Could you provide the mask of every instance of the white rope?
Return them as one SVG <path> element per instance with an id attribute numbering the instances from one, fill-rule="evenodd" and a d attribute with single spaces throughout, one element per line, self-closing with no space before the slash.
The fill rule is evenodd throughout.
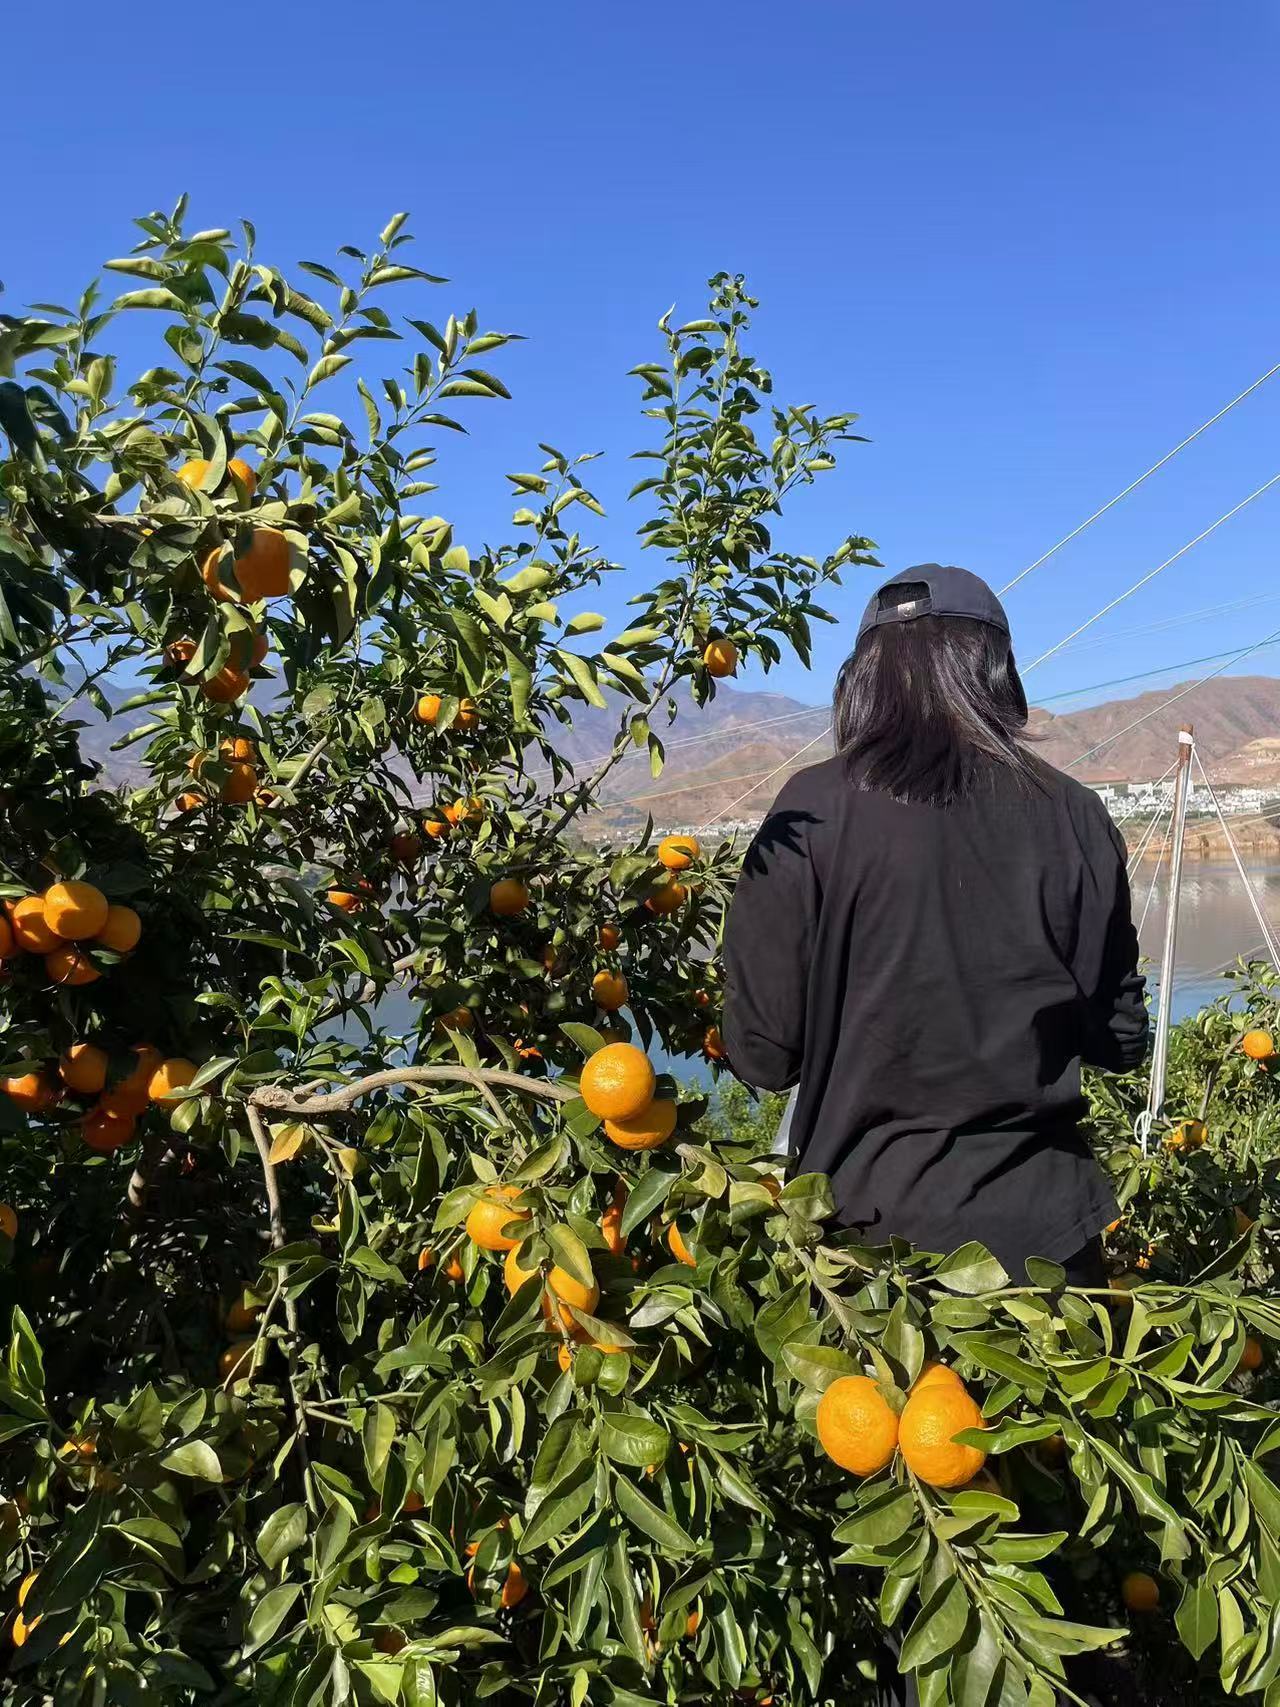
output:
<path id="1" fill-rule="evenodd" d="M 1125 734 L 1142 725 L 1211 680 L 1224 673 L 1232 664 L 1266 646 L 1280 640 L 1280 628 L 1262 639 L 1235 653 L 1212 671 L 1167 698 L 1151 710 L 1083 752 L 1065 766 L 1068 770 L 1092 756 Z"/>
<path id="2" fill-rule="evenodd" d="M 1216 413 L 1203 423 L 1158 461 L 1008 582 L 999 591 L 1002 596 L 1014 587 L 1143 483 L 1210 427 L 1223 417 L 1280 370 L 1280 362 L 1269 369 Z"/>
<path id="3" fill-rule="evenodd" d="M 1156 860 L 1146 900 L 1136 934 L 1140 939 L 1154 897 L 1160 873 L 1167 855 L 1173 828 L 1173 814 L 1170 808 L 1169 819 L 1160 853 Z"/>
<path id="4" fill-rule="evenodd" d="M 1028 672 L 1061 650 L 1079 635 L 1134 594 L 1164 570 L 1280 481 L 1279 472 L 1261 486 L 1218 518 L 1207 528 L 1101 608 L 1061 640 L 1038 657 L 1027 668 Z"/>
<path id="5" fill-rule="evenodd" d="M 1240 877 L 1245 889 L 1274 966 L 1280 971 L 1280 948 L 1245 867 L 1232 832 L 1214 789 L 1197 751 L 1194 756 L 1203 783 L 1208 791 Z"/>
<path id="6" fill-rule="evenodd" d="M 792 765 L 807 752 L 824 740 L 831 730 L 832 724 L 828 724 L 820 733 L 804 746 L 764 776 L 722 810 L 714 814 L 712 818 L 699 825 L 698 832 L 705 831 L 715 821 L 726 817 L 761 787 Z"/>
<path id="7" fill-rule="evenodd" d="M 1073 654 L 1112 645 L 1121 640 L 1160 631 L 1201 623 L 1206 618 L 1248 610 L 1252 612 L 1261 606 L 1280 600 L 1280 591 L 1270 594 L 1260 594 L 1179 613 L 1174 616 L 1155 619 L 1147 623 L 1111 630 L 1104 634 L 1070 644 L 1063 650 Z"/>
<path id="8" fill-rule="evenodd" d="M 1127 863 L 1127 875 L 1132 878 L 1146 851 L 1148 845 L 1166 811 L 1171 809 L 1173 797 L 1173 790 L 1167 790 Z"/>

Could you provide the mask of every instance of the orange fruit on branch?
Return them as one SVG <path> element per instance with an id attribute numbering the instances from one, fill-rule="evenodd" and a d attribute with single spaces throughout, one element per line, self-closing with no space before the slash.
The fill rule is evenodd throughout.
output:
<path id="1" fill-rule="evenodd" d="M 626 1005 L 628 997 L 628 986 L 626 978 L 620 973 L 602 969 L 596 973 L 592 981 L 592 994 L 597 1006 L 606 1012 L 615 1012 Z"/>
<path id="2" fill-rule="evenodd" d="M 1121 1583 L 1121 1597 L 1126 1608 L 1132 1612 L 1147 1613 L 1154 1612 L 1160 1604 L 1160 1592 L 1158 1583 L 1147 1572 L 1135 1571 L 1127 1574 Z"/>
<path id="3" fill-rule="evenodd" d="M 80 1042 L 71 1045 L 62 1056 L 59 1063 L 59 1074 L 67 1088 L 83 1095 L 97 1095 L 105 1086 L 109 1062 L 107 1052 L 92 1043 Z"/>
<path id="4" fill-rule="evenodd" d="M 29 953 L 48 954 L 60 946 L 60 940 L 45 919 L 43 897 L 29 894 L 10 905 L 9 920 L 15 943 L 22 950 Z"/>
<path id="5" fill-rule="evenodd" d="M 697 1258 L 685 1240 L 678 1225 L 673 1222 L 668 1230 L 667 1239 L 668 1247 L 677 1261 L 686 1266 L 697 1267 Z"/>
<path id="6" fill-rule="evenodd" d="M 16 1238 L 19 1224 L 17 1215 L 11 1205 L 6 1202 L 0 1202 L 0 1233 L 12 1241 Z"/>
<path id="7" fill-rule="evenodd" d="M 250 687 L 250 679 L 247 673 L 228 664 L 203 682 L 200 687 L 201 694 L 213 703 L 230 703 L 240 698 Z"/>
<path id="8" fill-rule="evenodd" d="M 703 1041 L 703 1051 L 709 1060 L 720 1061 L 727 1059 L 727 1052 L 719 1026 L 709 1026 L 704 1034 Z"/>
<path id="9" fill-rule="evenodd" d="M 460 702 L 458 711 L 454 720 L 454 726 L 464 732 L 472 732 L 479 726 L 479 713 L 474 700 L 465 696 Z"/>
<path id="10" fill-rule="evenodd" d="M 667 869 L 673 871 L 684 871 L 699 858 L 701 853 L 700 845 L 696 838 L 690 835 L 677 835 L 668 835 L 660 841 L 657 850 L 657 859 Z"/>
<path id="11" fill-rule="evenodd" d="M 434 1028 L 437 1032 L 470 1031 L 474 1028 L 474 1016 L 468 1007 L 458 1007 L 440 1016 L 435 1022 Z"/>
<path id="12" fill-rule="evenodd" d="M 1246 1337 L 1239 1364 L 1239 1368 L 1247 1372 L 1254 1372 L 1261 1367 L 1264 1360 L 1264 1349 L 1261 1341 L 1252 1335 Z"/>
<path id="13" fill-rule="evenodd" d="M 615 1145 L 626 1150 L 643 1151 L 653 1150 L 665 1144 L 675 1130 L 678 1110 L 674 1099 L 655 1098 L 639 1114 L 627 1119 L 605 1119 L 604 1133 Z"/>
<path id="14" fill-rule="evenodd" d="M 616 950 L 621 942 L 621 932 L 617 926 L 612 924 L 604 924 L 599 927 L 598 934 L 598 945 L 603 951 L 610 952 Z"/>
<path id="15" fill-rule="evenodd" d="M 133 908 L 119 904 L 112 904 L 108 907 L 106 921 L 94 940 L 103 947 L 122 954 L 131 952 L 137 945 L 142 933 L 141 919 Z"/>
<path id="16" fill-rule="evenodd" d="M 948 1366 L 936 1361 L 930 1360 L 925 1362 L 920 1374 L 910 1389 L 912 1395 L 933 1387 L 949 1386 L 963 1388 L 963 1383 L 959 1375 Z"/>
<path id="17" fill-rule="evenodd" d="M 1250 1059 L 1256 1061 L 1270 1060 L 1276 1053 L 1274 1037 L 1271 1032 L 1263 1029 L 1252 1029 L 1245 1033 L 1241 1041 L 1242 1052 Z"/>
<path id="18" fill-rule="evenodd" d="M 148 1097 L 151 1102 L 162 1102 L 168 1100 L 171 1094 L 190 1085 L 198 1071 L 198 1065 L 186 1058 L 174 1057 L 163 1060 L 153 1073 L 148 1084 Z"/>
<path id="19" fill-rule="evenodd" d="M 590 1057 L 584 1065 L 579 1082 L 580 1094 L 590 1111 L 600 1117 L 618 1121 L 630 1120 L 646 1109 L 652 1100 L 656 1080 L 652 1064 L 642 1050 L 630 1043 L 609 1043 Z"/>
<path id="20" fill-rule="evenodd" d="M 41 1114 L 53 1107 L 58 1098 L 58 1088 L 50 1075 L 43 1071 L 34 1070 L 6 1078 L 0 1082 L 0 1086 L 17 1108 L 28 1114 Z"/>
<path id="21" fill-rule="evenodd" d="M 432 693 L 419 696 L 415 704 L 413 715 L 416 721 L 428 725 L 434 725 L 439 715 L 442 703 L 442 696 Z"/>
<path id="22" fill-rule="evenodd" d="M 251 1301 L 243 1291 L 233 1302 L 227 1310 L 224 1325 L 228 1333 L 234 1335 L 242 1335 L 251 1330 L 261 1313 L 262 1306 Z"/>
<path id="23" fill-rule="evenodd" d="M 226 466 L 228 474 L 232 476 L 246 488 L 248 496 L 252 497 L 256 492 L 258 481 L 257 472 L 239 456 L 228 459 Z"/>
<path id="24" fill-rule="evenodd" d="M 252 604 L 286 595 L 290 585 L 290 547 L 286 536 L 274 527 L 254 527 L 248 548 L 238 557 L 233 557 L 231 546 L 216 546 L 206 556 L 201 566 L 201 576 L 210 592 L 220 601 Z"/>
<path id="25" fill-rule="evenodd" d="M 197 458 L 187 461 L 177 472 L 176 479 L 189 488 L 194 489 L 201 486 L 210 466 L 209 460 Z"/>
<path id="26" fill-rule="evenodd" d="M 606 1248 L 614 1255 L 621 1255 L 625 1250 L 627 1239 L 621 1225 L 628 1195 L 625 1182 L 620 1179 L 615 1183 L 612 1201 L 602 1214 L 600 1225 Z"/>
<path id="27" fill-rule="evenodd" d="M 860 1476 L 873 1475 L 884 1469 L 892 1460 L 899 1441 L 899 1420 L 885 1399 L 877 1383 L 864 1375 L 840 1376 L 828 1386 L 820 1399 L 815 1416 L 815 1426 L 819 1442 L 827 1456 L 841 1467 Z"/>
<path id="28" fill-rule="evenodd" d="M 647 910 L 655 916 L 666 916 L 678 910 L 688 898 L 688 891 L 685 885 L 673 880 L 659 887 L 647 898 L 644 904 Z"/>
<path id="29" fill-rule="evenodd" d="M 1207 1141 L 1208 1131 L 1206 1124 L 1198 1118 L 1179 1122 L 1164 1140 L 1166 1148 L 1177 1151 L 1200 1148 Z"/>
<path id="30" fill-rule="evenodd" d="M 547 1277 L 547 1289 L 542 1298 L 542 1310 L 549 1324 L 554 1325 L 556 1313 L 567 1330 L 574 1333 L 580 1328 L 576 1318 L 571 1312 L 571 1307 L 591 1315 L 599 1304 L 600 1288 L 594 1281 L 588 1285 L 583 1283 L 567 1270 L 554 1264 Z"/>
<path id="31" fill-rule="evenodd" d="M 511 1207 L 512 1202 L 521 1196 L 520 1188 L 512 1185 L 496 1185 L 488 1188 L 471 1209 L 466 1219 L 465 1230 L 475 1244 L 486 1250 L 508 1252 L 518 1246 L 523 1235 L 519 1232 L 513 1237 L 503 1229 L 513 1224 L 523 1225 L 531 1220 L 531 1213 L 527 1209 Z"/>
<path id="32" fill-rule="evenodd" d="M 135 1119 L 133 1115 L 114 1112 L 100 1103 L 86 1117 L 81 1127 L 83 1141 L 88 1148 L 102 1154 L 110 1154 L 129 1142 L 135 1134 Z"/>
<path id="33" fill-rule="evenodd" d="M 74 944 L 69 943 L 45 955 L 45 969 L 50 982 L 61 987 L 76 987 L 96 981 L 102 975 L 90 958 Z"/>
<path id="34" fill-rule="evenodd" d="M 899 1445 L 908 1468 L 923 1482 L 942 1489 L 957 1488 L 972 1480 L 983 1467 L 987 1455 L 979 1448 L 955 1443 L 954 1436 L 962 1431 L 985 1427 L 980 1407 L 960 1381 L 939 1380 L 911 1392 L 899 1422 Z"/>
<path id="35" fill-rule="evenodd" d="M 489 902 L 490 909 L 497 917 L 514 917 L 525 911 L 530 903 L 531 897 L 529 889 L 520 879 L 504 878 L 494 882 L 490 889 Z"/>
<path id="36" fill-rule="evenodd" d="M 726 639 L 714 639 L 707 644 L 703 653 L 703 662 L 709 674 L 716 678 L 724 678 L 732 675 L 736 669 L 739 656 L 736 644 Z"/>
<path id="37" fill-rule="evenodd" d="M 104 1109 L 119 1115 L 127 1114 L 138 1115 L 147 1107 L 149 1100 L 149 1087 L 152 1077 L 162 1064 L 163 1056 L 151 1045 L 135 1046 L 134 1052 L 139 1059 L 128 1074 L 103 1094 L 101 1105 Z"/>
<path id="38" fill-rule="evenodd" d="M 95 937 L 107 924 L 109 905 L 105 895 L 94 885 L 78 881 L 56 883 L 46 890 L 43 899 L 44 919 L 50 930 L 63 941 L 78 941 Z"/>

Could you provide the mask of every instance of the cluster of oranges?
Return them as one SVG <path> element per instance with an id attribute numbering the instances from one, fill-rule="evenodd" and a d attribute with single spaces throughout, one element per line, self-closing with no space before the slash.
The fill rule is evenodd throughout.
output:
<path id="1" fill-rule="evenodd" d="M 443 704 L 443 696 L 433 692 L 421 695 L 416 701 L 413 714 L 415 721 L 432 728 L 437 724 Z M 478 709 L 473 699 L 464 696 L 459 702 L 457 711 L 449 727 L 464 733 L 474 732 L 479 726 L 480 718 Z"/>
<path id="2" fill-rule="evenodd" d="M 206 552 L 199 565 L 202 582 L 217 601 L 249 606 L 288 595 L 291 583 L 291 547 L 285 534 L 275 527 L 253 525 L 243 550 L 228 542 L 219 543 Z M 228 704 L 240 699 L 250 686 L 249 670 L 261 664 L 267 653 L 266 637 L 256 633 L 245 636 L 245 643 L 233 648 L 233 658 L 200 684 L 201 694 L 213 703 Z M 225 471 L 239 494 L 251 500 L 257 489 L 257 473 L 242 458 L 229 458 Z M 189 460 L 177 473 L 178 482 L 194 490 L 203 486 L 211 466 L 205 458 Z M 195 653 L 195 643 L 186 637 L 172 642 L 166 649 L 166 659 L 173 665 L 187 665 Z"/>
<path id="3" fill-rule="evenodd" d="M 190 1085 L 199 1068 L 184 1057 L 165 1058 L 151 1045 L 137 1046 L 132 1068 L 108 1087 L 110 1057 L 107 1051 L 89 1040 L 72 1043 L 59 1059 L 55 1070 L 40 1066 L 0 1081 L 0 1088 L 21 1112 L 38 1117 L 50 1113 L 67 1095 L 82 1102 L 93 1099 L 81 1118 L 81 1135 L 87 1148 L 109 1155 L 133 1138 L 136 1122 L 152 1103 L 170 1107 L 172 1095 Z"/>
<path id="4" fill-rule="evenodd" d="M 656 1077 L 650 1058 L 636 1045 L 612 1041 L 590 1056 L 584 1066 L 579 1081 L 580 1094 L 590 1111 L 602 1119 L 605 1135 L 620 1148 L 633 1151 L 655 1150 L 665 1144 L 675 1130 L 678 1109 L 674 1099 L 655 1097 Z"/>
<path id="5" fill-rule="evenodd" d="M 220 1380 L 225 1381 L 247 1378 L 251 1375 L 254 1340 L 245 1337 L 252 1330 L 261 1312 L 261 1307 L 243 1290 L 226 1309 L 222 1323 L 231 1342 L 219 1356 L 218 1369 Z"/>
<path id="6" fill-rule="evenodd" d="M 956 1441 L 957 1434 L 985 1426 L 980 1408 L 954 1370 L 940 1363 L 927 1363 L 909 1393 L 900 1416 L 892 1409 L 877 1382 L 863 1375 L 841 1376 L 827 1387 L 816 1410 L 816 1430 L 821 1447 L 835 1463 L 859 1476 L 874 1475 L 889 1466 L 898 1451 L 912 1474 L 927 1485 L 947 1490 L 965 1487 L 981 1472 L 987 1456 L 981 1449 Z"/>
<path id="7" fill-rule="evenodd" d="M 530 1230 L 532 1212 L 522 1205 L 519 1186 L 495 1185 L 486 1189 L 471 1208 L 464 1225 L 467 1236 L 480 1250 L 503 1254 L 503 1279 L 508 1293 L 513 1296 L 541 1271 L 524 1267 L 519 1260 L 519 1251 Z M 572 1360 L 572 1344 L 590 1344 L 605 1355 L 622 1354 L 622 1346 L 594 1338 L 579 1320 L 575 1312 L 592 1315 L 600 1302 L 600 1286 L 593 1276 L 589 1283 L 556 1262 L 542 1276 L 541 1308 L 549 1331 L 561 1335 L 558 1357 L 561 1370 L 568 1371 Z"/>
<path id="8" fill-rule="evenodd" d="M 246 736 L 225 739 L 219 744 L 218 755 L 226 774 L 218 788 L 217 799 L 226 805 L 241 805 L 257 797 L 262 798 L 259 788 L 258 756 L 255 743 Z M 175 805 L 182 812 L 196 809 L 204 804 L 204 797 L 198 792 L 190 790 L 180 794 Z M 198 751 L 188 762 L 188 770 L 197 779 L 211 755 Z"/>
<path id="9" fill-rule="evenodd" d="M 81 881 L 59 881 L 40 894 L 31 894 L 5 902 L 5 916 L 0 919 L 0 962 L 18 952 L 42 956 L 49 982 L 62 987 L 92 983 L 102 975 L 102 969 L 89 952 L 90 945 L 121 954 L 129 954 L 141 938 L 141 920 L 131 907 L 111 903 L 98 887 Z"/>

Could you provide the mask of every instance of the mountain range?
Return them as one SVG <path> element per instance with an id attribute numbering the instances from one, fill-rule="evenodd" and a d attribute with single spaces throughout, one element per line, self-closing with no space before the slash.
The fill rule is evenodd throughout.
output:
<path id="1" fill-rule="evenodd" d="M 791 772 L 830 755 L 829 711 L 778 694 L 721 688 L 712 704 L 700 710 L 687 706 L 674 726 L 661 779 L 652 780 L 643 754 L 623 764 L 607 780 L 602 794 L 609 828 L 631 828 L 651 812 L 659 826 L 684 827 L 716 821 L 751 822 L 759 818 Z M 1028 729 L 1039 755 L 1089 782 L 1150 780 L 1164 773 L 1174 758 L 1180 726 L 1193 723 L 1201 758 L 1215 783 L 1280 786 L 1280 678 L 1238 675 L 1173 686 L 1063 714 L 1033 707 Z M 576 762 L 606 749 L 612 715 L 594 711 L 577 719 L 566 751 Z M 1183 688 L 1195 688 L 1182 699 L 1168 703 Z"/>
<path id="2" fill-rule="evenodd" d="M 791 772 L 830 754 L 829 710 L 779 694 L 720 684 L 714 700 L 699 709 L 684 690 L 674 695 L 679 714 L 668 733 L 654 723 L 666 746 L 666 767 L 655 781 L 643 750 L 627 758 L 606 779 L 597 827 L 618 831 L 642 824 L 648 812 L 663 827 L 685 827 L 720 820 L 750 823 L 759 818 Z M 1033 708 L 1029 725 L 1038 753 L 1087 781 L 1155 779 L 1172 763 L 1180 725 L 1193 722 L 1202 759 L 1215 782 L 1280 786 L 1280 677 L 1226 676 L 1206 682 L 1170 705 L 1179 688 L 1169 687 L 1063 714 Z M 622 700 L 605 709 L 577 708 L 572 729 L 553 728 L 557 746 L 582 774 L 608 753 Z M 87 724 L 80 734 L 85 755 L 102 764 L 107 781 L 136 783 L 142 778 L 131 748 L 116 754 L 109 749 L 145 712 L 104 723 L 90 707 L 76 708 Z"/>

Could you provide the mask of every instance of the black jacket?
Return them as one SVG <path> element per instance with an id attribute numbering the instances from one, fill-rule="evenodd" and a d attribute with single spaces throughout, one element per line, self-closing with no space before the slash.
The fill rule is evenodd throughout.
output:
<path id="1" fill-rule="evenodd" d="M 731 1066 L 747 1083 L 767 1090 L 800 1086 L 789 1138 L 795 1166 L 829 1175 L 842 1221 L 877 1241 L 895 1233 L 936 1252 L 979 1238 L 1017 1277 L 1026 1255 L 1066 1258 L 1116 1214 L 1113 1196 L 1079 1131 L 1081 1061 L 1114 1070 L 1134 1068 L 1146 1054 L 1148 1026 L 1122 839 L 1094 792 L 1038 761 L 1032 784 L 1003 768 L 962 803 L 945 808 L 908 804 L 854 787 L 837 757 L 800 773 L 787 784 L 749 849 L 726 929 L 724 1035 Z"/>

